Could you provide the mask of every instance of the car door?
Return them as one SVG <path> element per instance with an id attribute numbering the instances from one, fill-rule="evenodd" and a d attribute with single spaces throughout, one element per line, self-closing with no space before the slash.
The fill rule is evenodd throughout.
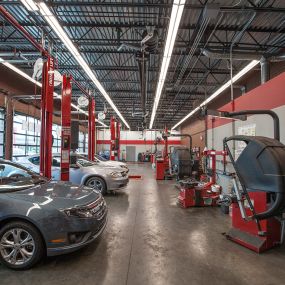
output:
<path id="1" fill-rule="evenodd" d="M 60 163 L 61 159 L 60 156 L 53 156 L 52 161 L 52 179 L 55 180 L 61 180 L 60 177 Z"/>
<path id="2" fill-rule="evenodd" d="M 70 158 L 70 179 L 69 179 L 72 183 L 80 185 L 81 184 L 82 176 L 82 170 L 80 166 L 77 162 L 77 158 L 76 155 L 71 155 Z"/>

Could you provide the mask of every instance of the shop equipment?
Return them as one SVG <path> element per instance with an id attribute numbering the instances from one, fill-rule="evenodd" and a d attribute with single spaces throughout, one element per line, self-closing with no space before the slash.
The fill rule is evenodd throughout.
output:
<path id="1" fill-rule="evenodd" d="M 166 127 L 163 133 L 162 132 L 162 137 L 164 141 L 164 146 L 162 154 L 162 157 L 156 157 L 156 180 L 164 180 L 165 178 L 172 179 L 173 176 L 181 176 L 179 177 L 189 176 L 192 170 L 192 155 L 191 151 L 192 147 L 192 137 L 187 134 L 171 134 Z M 173 155 L 173 165 L 170 158 L 171 153 L 169 153 L 168 146 L 168 137 L 188 137 L 190 142 L 188 152 L 189 150 L 189 155 L 184 153 L 184 149 L 181 145 L 181 148 L 177 147 L 175 152 Z M 178 157 L 182 158 L 178 161 Z"/>
<path id="2" fill-rule="evenodd" d="M 272 117 L 274 122 L 274 138 L 258 136 L 250 136 L 236 135 L 224 139 L 224 146 L 227 151 L 236 173 L 232 175 L 233 187 L 233 193 L 221 195 L 220 203 L 227 205 L 232 205 L 232 227 L 227 235 L 228 239 L 254 251 L 260 253 L 283 243 L 284 237 L 284 218 L 283 218 L 285 206 L 285 147 L 280 141 L 280 135 L 279 118 L 275 112 L 268 110 L 248 110 L 250 111 L 231 112 L 220 112 L 219 116 L 234 118 L 238 116 L 253 115 L 268 115 Z M 245 142 L 245 147 L 236 160 L 230 150 L 228 142 Z"/>
<path id="3" fill-rule="evenodd" d="M 210 165 L 205 172 L 209 171 L 208 175 L 200 177 L 200 180 L 196 180 L 195 177 L 191 176 L 187 179 L 179 181 L 180 186 L 180 190 L 178 198 L 179 205 L 184 208 L 192 207 L 197 206 L 203 207 L 208 206 L 216 206 L 221 192 L 221 186 L 216 184 L 216 178 L 217 174 L 216 167 L 216 158 L 221 155 L 223 157 L 224 169 L 225 170 L 227 151 L 218 151 L 210 150 L 212 151 L 205 150 L 202 155 L 209 158 Z"/>

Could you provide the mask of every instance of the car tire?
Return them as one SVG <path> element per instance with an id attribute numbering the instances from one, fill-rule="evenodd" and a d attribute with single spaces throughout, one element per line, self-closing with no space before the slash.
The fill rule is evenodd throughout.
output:
<path id="1" fill-rule="evenodd" d="M 40 234 L 36 228 L 28 223 L 19 221 L 9 223 L 3 226 L 0 231 L 0 259 L 1 263 L 12 269 L 16 269 L 21 270 L 28 269 L 32 267 L 43 257 L 44 251 L 44 246 L 42 238 Z M 14 252 L 15 254 L 11 253 Z"/>
<path id="2" fill-rule="evenodd" d="M 89 187 L 97 190 L 103 195 L 105 195 L 107 192 L 107 187 L 105 182 L 102 178 L 95 176 L 88 178 L 85 183 L 85 185 Z"/>

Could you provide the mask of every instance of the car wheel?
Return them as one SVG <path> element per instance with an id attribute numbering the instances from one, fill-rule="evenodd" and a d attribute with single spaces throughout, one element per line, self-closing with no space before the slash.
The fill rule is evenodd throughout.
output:
<path id="1" fill-rule="evenodd" d="M 86 181 L 85 185 L 89 187 L 97 190 L 103 195 L 105 195 L 107 193 L 107 189 L 105 181 L 102 178 L 98 177 L 91 177 Z"/>
<path id="2" fill-rule="evenodd" d="M 44 252 L 44 248 L 42 238 L 36 228 L 29 224 L 24 222 L 12 222 L 5 225 L 0 231 L 0 261 L 5 265 L 10 268 L 15 269 L 28 269 L 35 265 L 42 257 Z"/>

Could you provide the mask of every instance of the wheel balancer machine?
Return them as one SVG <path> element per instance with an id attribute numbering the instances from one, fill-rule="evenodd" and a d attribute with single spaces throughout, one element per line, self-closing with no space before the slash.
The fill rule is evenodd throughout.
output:
<path id="1" fill-rule="evenodd" d="M 273 118 L 274 124 L 274 138 L 258 136 L 250 136 L 236 135 L 224 139 L 224 147 L 228 154 L 236 173 L 232 177 L 234 187 L 231 194 L 222 194 L 220 202 L 228 206 L 232 204 L 232 227 L 227 235 L 228 239 L 259 253 L 278 245 L 282 244 L 284 237 L 284 221 L 283 217 L 285 208 L 285 147 L 280 141 L 280 135 L 279 118 L 275 112 L 268 110 L 250 110 L 230 113 L 226 112 L 220 112 L 219 116 L 223 117 L 234 118 L 238 116 L 255 115 L 259 114 L 264 115 L 269 115 Z M 236 160 L 230 150 L 229 143 L 237 141 L 244 142 L 246 146 Z"/>
<path id="2" fill-rule="evenodd" d="M 192 137 L 190 135 L 186 134 L 171 134 L 166 127 L 163 133 L 162 132 L 162 137 L 164 141 L 164 147 L 162 155 L 162 158 L 156 158 L 156 180 L 164 180 L 167 176 L 171 178 L 172 178 L 170 161 L 168 150 L 168 138 L 171 137 L 188 137 L 190 141 L 190 147 L 189 151 L 191 156 L 192 141 Z M 185 169 L 186 167 L 190 174 L 191 173 L 191 169 L 189 169 L 189 166 L 184 164 L 183 166 Z"/>

